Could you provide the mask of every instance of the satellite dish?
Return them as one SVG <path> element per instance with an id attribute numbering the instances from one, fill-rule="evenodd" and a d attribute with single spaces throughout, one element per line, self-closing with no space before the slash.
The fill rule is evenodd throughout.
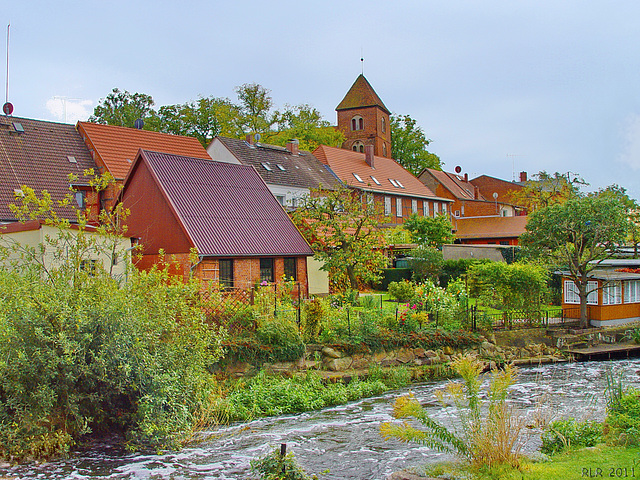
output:
<path id="1" fill-rule="evenodd" d="M 455 172 L 458 174 L 461 173 L 462 169 L 460 166 L 456 166 L 455 168 Z"/>
<path id="2" fill-rule="evenodd" d="M 497 200 L 498 196 L 498 193 L 496 192 L 494 192 L 492 196 L 493 196 L 494 200 Z"/>
<path id="3" fill-rule="evenodd" d="M 3 106 L 3 111 L 5 115 L 11 115 L 14 109 L 13 105 L 9 102 L 5 102 Z"/>
<path id="4" fill-rule="evenodd" d="M 144 123 L 143 119 L 140 118 L 135 120 L 134 125 L 135 128 L 140 130 L 143 128 L 144 124 Z"/>
<path id="5" fill-rule="evenodd" d="M 262 136 L 258 133 L 256 133 L 254 139 L 255 137 L 255 141 L 258 142 L 260 141 L 261 137 Z"/>

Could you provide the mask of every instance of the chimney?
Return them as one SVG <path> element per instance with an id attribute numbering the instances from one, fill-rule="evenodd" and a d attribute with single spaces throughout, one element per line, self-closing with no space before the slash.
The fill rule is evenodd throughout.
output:
<path id="1" fill-rule="evenodd" d="M 286 145 L 287 150 L 292 154 L 294 155 L 298 155 L 299 153 L 299 141 L 296 139 L 291 139 Z"/>
<path id="2" fill-rule="evenodd" d="M 527 172 L 525 171 L 521 172 L 520 173 L 520 182 L 527 182 Z"/>
<path id="3" fill-rule="evenodd" d="M 372 145 L 365 145 L 365 161 L 371 168 L 375 168 L 374 165 L 374 146 Z"/>
<path id="4" fill-rule="evenodd" d="M 468 182 L 468 173 L 465 173 L 464 176 L 464 182 Z"/>
<path id="5" fill-rule="evenodd" d="M 250 145 L 254 145 L 254 139 L 252 134 L 247 134 L 245 140 L 246 138 L 246 142 Z"/>
<path id="6" fill-rule="evenodd" d="M 474 199 L 478 200 L 480 196 L 480 190 L 478 186 L 474 186 Z"/>

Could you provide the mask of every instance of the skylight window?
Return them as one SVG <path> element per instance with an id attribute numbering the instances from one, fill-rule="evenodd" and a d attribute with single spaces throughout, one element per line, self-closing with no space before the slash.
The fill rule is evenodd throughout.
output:
<path id="1" fill-rule="evenodd" d="M 359 182 L 364 183 L 364 181 L 357 173 L 353 173 L 353 175 Z"/>
<path id="2" fill-rule="evenodd" d="M 403 184 L 398 180 L 396 180 L 396 184 L 397 183 L 399 187 L 404 189 L 405 188 Z"/>
<path id="3" fill-rule="evenodd" d="M 262 162 L 261 165 L 266 169 L 264 170 L 271 171 L 272 171 L 272 169 L 269 164 Z"/>
<path id="4" fill-rule="evenodd" d="M 24 128 L 21 123 L 14 122 L 13 124 L 14 130 L 18 133 L 23 133 L 25 132 Z"/>
<path id="5" fill-rule="evenodd" d="M 395 187 L 397 188 L 401 188 L 399 186 L 394 179 L 389 178 L 390 183 Z"/>
<path id="6" fill-rule="evenodd" d="M 69 162 L 72 163 L 77 163 L 77 161 L 75 157 L 73 156 L 67 156 Z"/>
<path id="7" fill-rule="evenodd" d="M 277 166 L 281 171 L 285 171 L 286 170 L 284 166 L 280 164 L 277 164 Z"/>
<path id="8" fill-rule="evenodd" d="M 371 177 L 371 178 L 374 182 L 375 183 L 378 185 L 382 185 L 381 184 L 372 174 Z"/>

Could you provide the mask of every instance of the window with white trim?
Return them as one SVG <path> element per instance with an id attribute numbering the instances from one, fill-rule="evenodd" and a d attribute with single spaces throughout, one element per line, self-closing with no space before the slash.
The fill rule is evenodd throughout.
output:
<path id="1" fill-rule="evenodd" d="M 396 198 L 396 216 L 398 217 L 402 217 L 402 198 Z"/>
<path id="2" fill-rule="evenodd" d="M 352 173 L 354 177 L 355 177 L 358 182 L 364 183 L 364 180 L 356 173 Z"/>
<path id="3" fill-rule="evenodd" d="M 412 199 L 412 212 L 413 214 L 417 214 L 418 210 L 418 203 L 417 199 Z"/>
<path id="4" fill-rule="evenodd" d="M 351 123 L 351 128 L 353 131 L 358 130 L 364 130 L 363 119 L 361 116 L 357 115 L 352 118 Z"/>
<path id="5" fill-rule="evenodd" d="M 385 216 L 390 216 L 392 207 L 391 204 L 391 197 L 387 196 L 385 196 L 384 199 L 384 212 Z"/>
<path id="6" fill-rule="evenodd" d="M 624 303 L 640 303 L 640 280 L 630 280 L 624 282 Z"/>
<path id="7" fill-rule="evenodd" d="M 605 283 L 602 289 L 603 295 L 603 305 L 607 305 L 622 304 L 622 287 L 620 281 L 613 281 Z"/>
<path id="8" fill-rule="evenodd" d="M 428 217 L 430 213 L 429 208 L 429 202 L 423 200 L 423 215 L 424 217 Z"/>
<path id="9" fill-rule="evenodd" d="M 571 304 L 580 304 L 580 300 L 578 288 L 572 280 L 564 280 L 564 303 Z M 587 282 L 587 305 L 598 305 L 598 283 L 594 281 Z"/>

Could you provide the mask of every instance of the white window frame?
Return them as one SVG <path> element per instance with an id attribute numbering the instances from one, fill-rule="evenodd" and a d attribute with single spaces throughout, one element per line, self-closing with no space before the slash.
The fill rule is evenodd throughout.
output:
<path id="1" fill-rule="evenodd" d="M 425 200 L 423 200 L 423 215 L 424 217 L 428 217 L 430 215 L 429 202 Z"/>
<path id="2" fill-rule="evenodd" d="M 384 199 L 384 212 L 385 216 L 390 216 L 391 214 L 392 206 L 391 197 L 387 196 L 385 196 Z"/>
<path id="3" fill-rule="evenodd" d="M 602 305 L 616 305 L 622 303 L 622 286 L 620 281 L 611 281 L 605 283 L 602 288 Z"/>
<path id="4" fill-rule="evenodd" d="M 629 280 L 624 282 L 624 290 L 623 294 L 624 298 L 624 303 L 640 303 L 640 280 Z"/>
<path id="5" fill-rule="evenodd" d="M 413 214 L 417 214 L 418 210 L 418 200 L 416 199 L 412 199 L 412 204 L 411 202 L 412 208 L 412 212 Z"/>
<path id="6" fill-rule="evenodd" d="M 402 213 L 403 207 L 402 202 L 402 198 L 398 197 L 396 197 L 396 217 L 402 217 Z"/>
<path id="7" fill-rule="evenodd" d="M 580 299 L 578 289 L 574 282 L 571 280 L 564 280 L 563 293 L 564 303 L 569 304 L 580 304 Z M 589 281 L 587 284 L 587 305 L 598 305 L 598 283 L 595 281 Z"/>

